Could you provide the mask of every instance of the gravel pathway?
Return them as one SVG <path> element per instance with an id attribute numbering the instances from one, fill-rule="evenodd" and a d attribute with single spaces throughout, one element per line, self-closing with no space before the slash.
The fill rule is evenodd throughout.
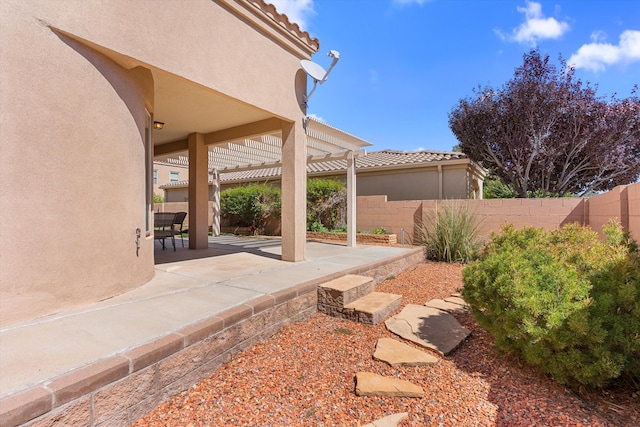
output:
<path id="1" fill-rule="evenodd" d="M 379 337 L 394 337 L 381 323 L 373 327 L 329 317 L 319 313 L 302 322 L 289 326 L 268 340 L 246 351 L 218 370 L 209 378 L 162 404 L 153 412 L 136 422 L 133 426 L 361 426 L 392 413 L 408 412 L 409 416 L 400 426 L 526 426 L 535 425 L 604 426 L 640 424 L 640 399 L 625 391 L 602 398 L 603 393 L 590 396 L 595 403 L 589 403 L 543 375 L 492 349 L 492 338 L 483 331 L 469 314 L 456 315 L 459 321 L 473 332 L 471 337 L 449 356 L 430 367 L 392 367 L 371 358 Z M 460 288 L 462 266 L 439 263 L 424 263 L 378 285 L 376 290 L 404 295 L 402 304 L 424 304 L 427 300 L 446 297 Z M 426 392 L 425 398 L 359 397 L 354 394 L 354 377 L 358 371 L 366 371 L 410 381 L 420 385 Z"/>

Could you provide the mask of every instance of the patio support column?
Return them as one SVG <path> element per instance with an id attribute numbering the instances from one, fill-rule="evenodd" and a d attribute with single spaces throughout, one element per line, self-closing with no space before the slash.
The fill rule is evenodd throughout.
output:
<path id="1" fill-rule="evenodd" d="M 282 177 L 281 181 L 282 201 L 281 219 L 282 241 L 282 260 L 296 262 L 305 260 L 306 230 L 306 137 L 301 120 L 291 123 L 283 123 L 282 130 Z"/>
<path id="2" fill-rule="evenodd" d="M 188 225 L 189 227 L 189 249 L 203 249 L 208 247 L 208 149 L 205 144 L 204 135 L 199 133 L 192 133 L 188 137 L 189 173 L 188 203 L 189 217 Z"/>
<path id="3" fill-rule="evenodd" d="M 355 157 L 352 151 L 347 156 L 347 247 L 356 247 L 356 185 L 355 162 Z"/>

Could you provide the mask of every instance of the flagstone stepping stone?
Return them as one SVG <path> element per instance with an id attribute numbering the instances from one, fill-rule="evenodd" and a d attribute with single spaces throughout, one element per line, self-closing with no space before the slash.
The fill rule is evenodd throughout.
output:
<path id="1" fill-rule="evenodd" d="M 407 397 L 423 397 L 425 393 L 421 387 L 408 381 L 390 377 L 385 377 L 374 373 L 366 372 L 358 372 L 356 375 L 356 394 L 359 396 L 384 396 Z"/>
<path id="2" fill-rule="evenodd" d="M 425 306 L 434 308 L 452 313 L 457 313 L 455 312 L 461 313 L 466 311 L 466 307 L 462 306 L 462 305 L 440 299 L 433 299 L 424 304 Z"/>
<path id="3" fill-rule="evenodd" d="M 385 324 L 388 330 L 397 335 L 403 338 L 428 348 L 434 349 L 439 353 L 446 356 L 465 340 L 471 332 L 462 326 L 450 313 L 431 307 L 413 304 L 409 304 L 404 307 L 400 313 L 386 320 Z"/>
<path id="4" fill-rule="evenodd" d="M 405 366 L 417 366 L 434 364 L 438 361 L 437 357 L 398 341 L 390 338 L 380 338 L 377 342 L 375 351 L 373 355 L 374 360 L 385 362 L 392 366 L 404 365 Z"/>
<path id="5" fill-rule="evenodd" d="M 445 298 L 444 301 L 452 303 L 457 304 L 466 308 L 468 305 L 461 297 L 451 296 L 452 297 Z"/>
<path id="6" fill-rule="evenodd" d="M 392 414 L 388 416 L 382 418 L 365 425 L 364 427 L 397 427 L 404 419 L 408 417 L 407 411 L 402 413 Z"/>

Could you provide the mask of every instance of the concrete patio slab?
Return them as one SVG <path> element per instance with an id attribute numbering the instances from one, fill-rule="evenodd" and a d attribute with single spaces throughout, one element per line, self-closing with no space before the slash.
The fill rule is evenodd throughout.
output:
<path id="1" fill-rule="evenodd" d="M 211 238 L 208 250 L 189 250 L 178 244 L 177 251 L 157 249 L 155 254 L 163 262 L 156 265 L 156 275 L 151 281 L 135 290 L 104 301 L 42 318 L 3 327 L 0 332 L 0 399 L 21 392 L 28 393 L 54 379 L 101 360 L 108 359 L 180 331 L 184 337 L 184 345 L 227 322 L 251 316 L 283 299 L 283 292 L 300 295 L 299 287 L 304 284 L 327 280 L 365 268 L 368 264 L 382 263 L 387 259 L 398 259 L 416 252 L 415 248 L 360 246 L 353 248 L 339 245 L 311 242 L 307 243 L 307 260 L 296 264 L 275 259 L 281 250 L 279 240 L 227 237 Z M 291 316 L 295 316 L 295 306 L 285 307 Z M 310 299 L 316 292 L 308 292 Z"/>

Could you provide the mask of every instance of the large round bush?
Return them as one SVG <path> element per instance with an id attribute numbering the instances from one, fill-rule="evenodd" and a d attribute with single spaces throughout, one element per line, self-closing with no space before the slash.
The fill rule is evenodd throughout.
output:
<path id="1" fill-rule="evenodd" d="M 516 229 L 508 224 L 486 245 L 478 260 L 463 269 L 464 286 L 463 296 L 470 305 L 479 324 L 494 336 L 498 350 L 511 353 L 549 374 L 561 383 L 573 386 L 604 386 L 613 379 L 626 376 L 636 380 L 640 378 L 640 262 L 637 246 L 618 224 L 612 222 L 604 228 L 606 240 L 600 240 L 595 232 L 588 228 L 577 225 L 568 225 L 556 231 L 549 232 L 533 228 Z"/>

